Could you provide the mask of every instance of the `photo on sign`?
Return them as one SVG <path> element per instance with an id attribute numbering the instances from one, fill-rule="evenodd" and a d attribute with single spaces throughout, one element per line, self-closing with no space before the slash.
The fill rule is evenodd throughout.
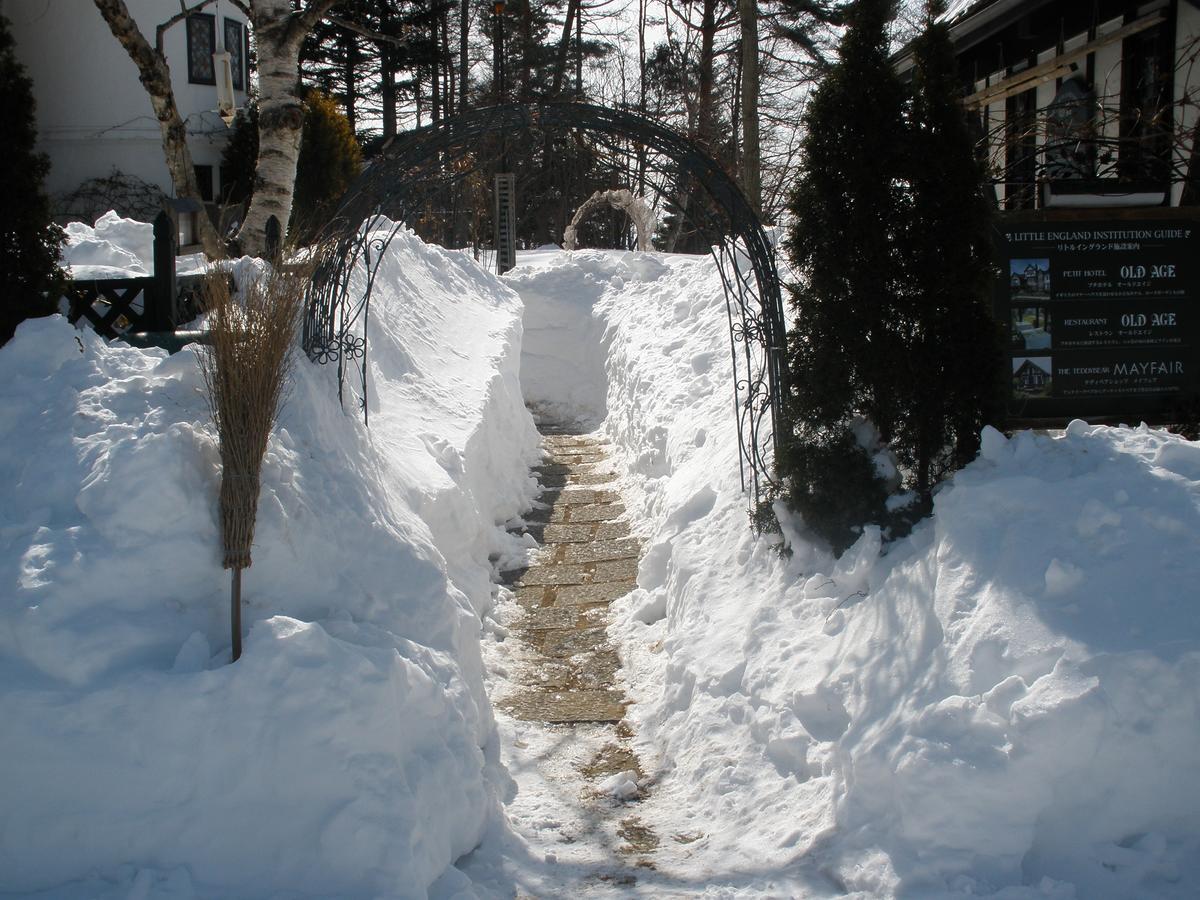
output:
<path id="1" fill-rule="evenodd" d="M 1015 306 L 1010 309 L 1010 341 L 1013 348 L 1019 350 L 1048 350 L 1051 346 L 1051 319 L 1049 307 L 1043 306 Z"/>
<path id="2" fill-rule="evenodd" d="M 1051 293 L 1051 282 L 1050 261 L 1046 258 L 1037 259 L 1010 259 L 1010 295 L 1014 302 L 1048 300 Z"/>
<path id="3" fill-rule="evenodd" d="M 1038 357 L 1017 357 L 1012 360 L 1012 384 L 1014 397 L 1035 398 L 1045 398 L 1051 396 L 1052 376 L 1052 358 L 1048 356 Z"/>

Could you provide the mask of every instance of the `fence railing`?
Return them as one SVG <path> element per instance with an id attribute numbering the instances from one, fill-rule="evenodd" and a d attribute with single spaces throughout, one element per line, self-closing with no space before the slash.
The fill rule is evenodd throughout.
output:
<path id="1" fill-rule="evenodd" d="M 143 277 L 71 280 L 64 292 L 69 301 L 68 318 L 73 324 L 84 318 L 101 335 L 110 339 L 134 334 L 173 333 L 179 325 L 193 318 L 198 311 L 196 302 L 197 280 L 193 278 L 179 278 L 176 273 L 177 228 L 173 219 L 164 211 L 154 220 L 153 275 Z"/>

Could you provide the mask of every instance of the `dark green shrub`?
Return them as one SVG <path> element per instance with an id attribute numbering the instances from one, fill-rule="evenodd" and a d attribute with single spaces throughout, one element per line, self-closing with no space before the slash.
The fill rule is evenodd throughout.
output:
<path id="1" fill-rule="evenodd" d="M 11 338 L 17 325 L 26 318 L 47 315 L 55 311 L 58 291 L 66 275 L 57 264 L 65 234 L 52 221 L 49 201 L 42 186 L 50 165 L 46 155 L 35 152 L 36 128 L 32 84 L 13 52 L 14 43 L 7 19 L 0 15 L 0 122 L 4 123 L 0 133 L 0 196 L 0 282 L 3 298 L 0 302 L 0 345 Z"/>
<path id="2" fill-rule="evenodd" d="M 319 231 L 325 219 L 335 211 L 337 203 L 362 167 L 362 154 L 349 121 L 332 98 L 318 91 L 309 91 L 305 99 L 305 120 L 294 193 L 291 228 L 295 230 L 294 240 L 301 243 Z"/>

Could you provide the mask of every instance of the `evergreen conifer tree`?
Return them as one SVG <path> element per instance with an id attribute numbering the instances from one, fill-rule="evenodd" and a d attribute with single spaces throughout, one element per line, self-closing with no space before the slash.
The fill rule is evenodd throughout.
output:
<path id="1" fill-rule="evenodd" d="M 809 101 L 804 117 L 804 157 L 790 208 L 795 221 L 785 245 L 801 281 L 791 287 L 791 304 L 795 317 L 789 345 L 791 395 L 785 400 L 791 431 L 783 443 L 779 469 L 789 485 L 789 500 L 838 553 L 853 541 L 860 525 L 885 521 L 886 489 L 872 466 L 868 451 L 853 439 L 851 427 L 857 415 L 871 420 L 885 442 L 893 438 L 902 415 L 907 358 L 902 323 L 903 273 L 897 250 L 907 214 L 904 105 L 905 91 L 889 61 L 886 29 L 892 13 L 892 0 L 858 0 L 847 12 L 848 26 L 836 60 Z"/>
<path id="2" fill-rule="evenodd" d="M 977 452 L 979 431 L 986 424 L 997 424 L 1003 409 L 1003 378 L 999 332 L 992 315 L 991 206 L 984 194 L 985 176 L 967 124 L 948 25 L 936 21 L 944 6 L 943 0 L 930 0 L 925 28 L 912 44 L 914 62 L 908 151 L 911 212 L 902 247 L 911 299 L 912 327 L 910 412 L 902 420 L 895 444 L 903 462 L 912 469 L 914 485 L 927 508 L 931 489 L 945 474 L 970 462 Z"/>
<path id="3" fill-rule="evenodd" d="M 47 157 L 35 151 L 36 127 L 32 83 L 14 54 L 14 42 L 7 19 L 0 15 L 0 119 L 5 125 L 0 131 L 0 198 L 0 283 L 3 287 L 3 298 L 0 302 L 0 345 L 11 338 L 17 325 L 26 318 L 48 314 L 55 309 L 55 290 L 65 276 L 58 264 L 59 249 L 64 239 L 63 231 L 51 221 L 49 201 L 42 186 L 50 165 Z"/>
<path id="4" fill-rule="evenodd" d="M 888 62 L 886 28 L 892 9 L 890 0 L 859 0 L 851 7 L 839 57 L 813 97 L 805 116 L 805 157 L 791 209 L 796 221 L 786 243 L 802 282 L 791 291 L 796 319 L 789 345 L 791 394 L 786 407 L 791 420 L 779 463 L 791 503 L 838 553 L 852 542 L 860 526 L 872 522 L 900 528 L 930 509 L 932 489 L 942 477 L 975 458 L 981 426 L 998 423 L 1003 406 L 1003 372 L 999 333 L 991 313 L 991 209 L 984 193 L 985 178 L 967 126 L 948 28 L 935 22 L 944 4 L 930 0 L 925 31 L 913 44 L 914 64 L 911 93 L 905 90 Z M 869 461 L 871 450 L 851 437 L 857 415 L 874 423 L 884 444 L 895 453 L 920 501 L 899 514 L 886 512 L 887 489 Z"/>

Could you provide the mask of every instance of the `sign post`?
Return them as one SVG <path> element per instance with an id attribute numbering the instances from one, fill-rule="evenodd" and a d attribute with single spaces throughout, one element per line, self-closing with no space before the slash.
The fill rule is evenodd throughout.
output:
<path id="1" fill-rule="evenodd" d="M 997 243 L 1002 271 L 996 290 L 996 316 L 1006 326 L 1011 384 L 1008 410 L 1015 419 L 1128 418 L 1132 421 L 1166 421 L 1181 402 L 1200 388 L 1200 315 L 1200 223 L 1183 220 L 1089 220 L 1001 223 Z"/>

